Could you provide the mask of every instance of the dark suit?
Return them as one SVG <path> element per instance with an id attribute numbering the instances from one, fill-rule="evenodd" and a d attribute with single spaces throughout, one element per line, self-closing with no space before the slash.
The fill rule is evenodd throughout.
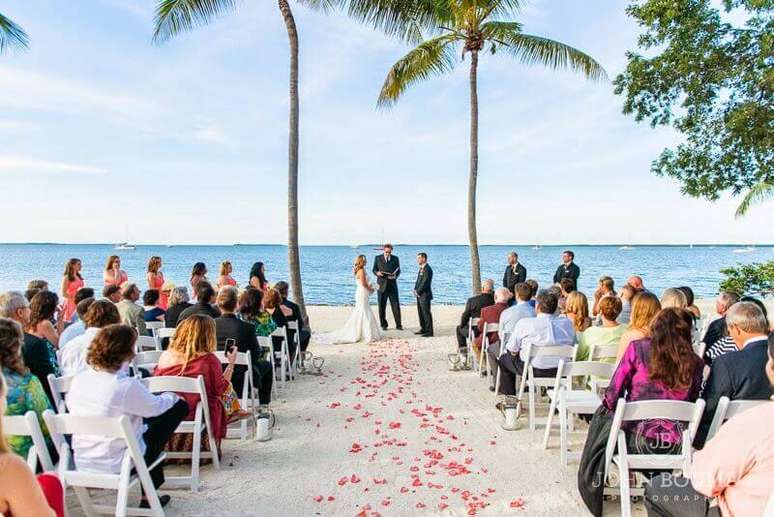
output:
<path id="1" fill-rule="evenodd" d="M 386 310 L 386 304 L 389 299 L 391 308 L 397 329 L 402 327 L 398 292 L 397 279 L 400 274 L 400 264 L 397 256 L 392 255 L 388 262 L 383 255 L 379 255 L 374 258 L 373 273 L 377 276 L 378 292 L 378 302 L 380 322 L 382 328 L 387 329 Z M 390 279 L 386 276 L 378 276 L 379 272 L 396 275 L 394 279 Z"/>
<path id="2" fill-rule="evenodd" d="M 492 293 L 483 293 L 472 297 L 467 300 L 464 311 L 462 315 L 460 324 L 456 329 L 458 347 L 462 348 L 467 346 L 466 341 L 468 334 L 468 326 L 471 318 L 479 318 L 483 308 L 494 304 L 494 298 Z M 477 336 L 477 327 L 474 327 L 473 331 Z"/>
<path id="3" fill-rule="evenodd" d="M 525 282 L 527 278 L 527 270 L 522 264 L 518 263 L 514 266 L 508 265 L 505 270 L 503 280 L 503 286 L 507 288 L 509 291 L 514 292 L 514 288 L 516 284 Z"/>
<path id="4" fill-rule="evenodd" d="M 573 288 L 577 290 L 577 282 L 580 275 L 580 269 L 573 261 L 568 264 L 563 264 L 558 267 L 553 278 L 553 283 L 558 283 L 564 278 L 570 278 L 573 282 Z"/>
<path id="5" fill-rule="evenodd" d="M 433 335 L 433 322 L 431 310 L 431 301 L 433 298 L 432 287 L 433 271 L 429 264 L 425 264 L 424 266 L 420 267 L 415 284 L 414 290 L 416 295 L 420 329 L 423 334 Z"/>
<path id="6" fill-rule="evenodd" d="M 220 317 L 220 312 L 218 308 L 208 303 L 199 302 L 187 308 L 181 312 L 178 318 L 177 325 L 184 320 L 193 315 L 206 315 L 215 318 Z"/>
<path id="7" fill-rule="evenodd" d="M 193 305 L 187 302 L 182 302 L 177 304 L 169 306 L 165 314 L 165 326 L 168 328 L 175 328 L 178 322 L 180 314 L 187 309 Z"/>
<path id="8" fill-rule="evenodd" d="M 270 400 L 273 376 L 271 364 L 263 358 L 263 354 L 259 347 L 254 326 L 237 318 L 234 314 L 226 314 L 215 319 L 217 346 L 217 350 L 225 350 L 225 343 L 227 339 L 234 339 L 239 352 L 250 352 L 253 371 L 253 385 L 259 389 L 259 399 L 261 404 L 268 404 Z M 231 381 L 237 394 L 241 399 L 246 367 L 237 365 L 234 369 Z"/>
<path id="9" fill-rule="evenodd" d="M 742 350 L 725 354 L 715 359 L 701 397 L 706 400 L 706 405 L 694 444 L 698 448 L 703 447 L 708 432 L 720 398 L 726 396 L 732 400 L 750 399 L 755 400 L 762 400 L 769 399 L 774 392 L 766 373 L 765 369 L 768 358 L 768 339 L 764 335 L 760 339 L 747 344 Z"/>
<path id="10" fill-rule="evenodd" d="M 300 307 L 295 303 L 286 299 L 281 303 L 292 310 L 292 315 L 287 317 L 288 322 L 297 322 L 299 327 L 299 340 L 301 351 L 306 351 L 311 338 L 311 334 L 308 329 L 305 328 L 301 313 Z M 293 335 L 295 331 L 288 330 L 289 341 L 293 342 Z"/>

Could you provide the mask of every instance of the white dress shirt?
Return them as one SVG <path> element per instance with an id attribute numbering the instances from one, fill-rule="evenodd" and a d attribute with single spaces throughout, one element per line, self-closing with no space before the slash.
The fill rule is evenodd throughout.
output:
<path id="1" fill-rule="evenodd" d="M 124 370 L 114 373 L 94 370 L 90 367 L 74 377 L 70 390 L 66 396 L 67 408 L 71 414 L 81 416 L 118 417 L 124 415 L 128 416 L 142 453 L 147 449 L 142 437 L 146 429 L 143 419 L 157 416 L 165 412 L 175 404 L 179 397 L 175 393 L 152 394 L 137 378 L 128 376 Z M 120 472 L 120 468 L 126 446 L 123 439 L 112 440 L 98 435 L 78 435 L 73 438 L 74 457 L 77 469 L 114 473 Z"/>
<path id="2" fill-rule="evenodd" d="M 66 344 L 75 338 L 81 335 L 85 332 L 85 325 L 82 320 L 78 319 L 64 330 L 60 336 L 58 345 L 60 349 Z"/>
<path id="3" fill-rule="evenodd" d="M 500 342 L 507 343 L 517 322 L 524 318 L 531 317 L 535 317 L 536 313 L 534 308 L 526 301 L 519 301 L 519 302 L 503 311 L 500 316 L 498 333 L 500 338 Z"/>
<path id="4" fill-rule="evenodd" d="M 526 345 L 539 346 L 554 346 L 573 345 L 575 341 L 575 332 L 571 319 L 548 314 L 539 313 L 536 317 L 521 319 L 515 326 L 506 347 L 509 352 L 520 353 L 520 359 L 526 363 Z M 535 357 L 532 364 L 536 368 L 549 369 L 558 367 L 560 358 L 556 357 Z"/>
<path id="5" fill-rule="evenodd" d="M 76 375 L 87 368 L 86 358 L 92 341 L 97 334 L 102 329 L 90 327 L 81 335 L 73 339 L 59 350 L 59 359 L 61 375 L 66 376 Z"/>

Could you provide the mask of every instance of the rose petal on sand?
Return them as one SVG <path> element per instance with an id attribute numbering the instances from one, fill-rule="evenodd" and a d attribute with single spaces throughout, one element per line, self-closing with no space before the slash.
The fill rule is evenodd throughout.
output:
<path id="1" fill-rule="evenodd" d="M 318 503 L 322 502 L 323 500 L 323 496 L 319 495 L 318 495 L 314 497 L 314 500 Z"/>
<path id="2" fill-rule="evenodd" d="M 349 477 L 345 476 L 341 478 L 337 482 L 339 486 L 343 486 L 349 482 Z"/>
<path id="3" fill-rule="evenodd" d="M 358 483 L 361 481 L 359 477 L 355 474 L 352 474 L 351 478 L 350 479 L 351 483 Z"/>
<path id="4" fill-rule="evenodd" d="M 524 502 L 523 498 L 519 497 L 510 502 L 510 508 L 516 509 L 520 509 L 524 507 Z"/>
<path id="5" fill-rule="evenodd" d="M 421 502 L 417 502 L 415 506 L 416 508 L 421 509 L 425 508 L 427 506 L 423 503 Z"/>

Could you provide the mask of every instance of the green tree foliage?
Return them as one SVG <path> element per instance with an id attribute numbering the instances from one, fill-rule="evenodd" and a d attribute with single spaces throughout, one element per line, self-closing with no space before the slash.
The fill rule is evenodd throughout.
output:
<path id="1" fill-rule="evenodd" d="M 774 0 L 723 0 L 720 9 L 713 0 L 636 0 L 627 7 L 627 12 L 645 31 L 639 36 L 639 51 L 627 52 L 628 67 L 615 81 L 615 93 L 625 96 L 624 113 L 633 114 L 637 121 L 649 120 L 652 126 L 672 125 L 685 139 L 674 148 L 665 149 L 651 166 L 654 173 L 675 178 L 681 182 L 683 193 L 715 201 L 724 190 L 738 194 L 758 184 L 774 184 L 774 56 Z"/>
<path id="2" fill-rule="evenodd" d="M 774 294 L 774 261 L 770 261 L 763 263 L 757 263 L 727 268 L 720 270 L 727 277 L 720 283 L 720 289 L 726 291 L 730 291 L 742 294 L 751 295 L 770 296 Z"/>

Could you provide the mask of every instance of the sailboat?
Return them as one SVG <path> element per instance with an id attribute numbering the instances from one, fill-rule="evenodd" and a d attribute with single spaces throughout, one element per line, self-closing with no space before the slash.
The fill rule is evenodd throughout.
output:
<path id="1" fill-rule="evenodd" d="M 114 249 L 117 250 L 135 250 L 137 246 L 127 243 L 128 242 L 123 242 L 115 245 Z"/>
<path id="2" fill-rule="evenodd" d="M 754 246 L 746 246 L 748 247 L 732 249 L 733 253 L 747 253 L 752 252 L 757 250 Z"/>
<path id="3" fill-rule="evenodd" d="M 622 251 L 628 251 L 635 250 L 635 247 L 634 247 L 630 245 L 622 245 L 624 246 L 620 246 L 618 249 Z"/>

